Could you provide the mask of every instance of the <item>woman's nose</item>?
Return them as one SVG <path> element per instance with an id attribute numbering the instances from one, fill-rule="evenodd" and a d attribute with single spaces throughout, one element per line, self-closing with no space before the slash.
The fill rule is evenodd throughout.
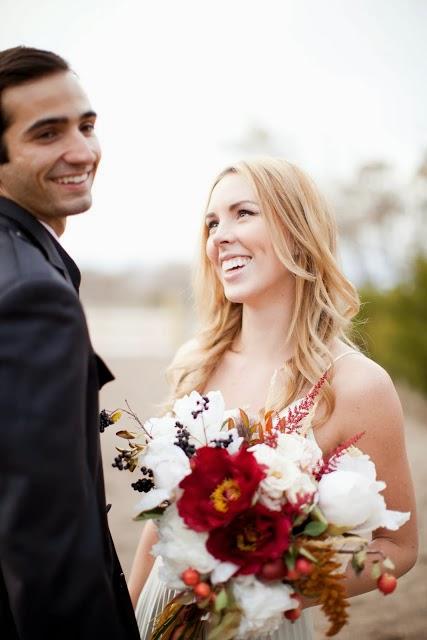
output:
<path id="1" fill-rule="evenodd" d="M 221 244 L 233 242 L 235 239 L 235 232 L 232 224 L 225 222 L 219 222 L 214 234 L 213 238 L 215 246 L 220 246 Z"/>

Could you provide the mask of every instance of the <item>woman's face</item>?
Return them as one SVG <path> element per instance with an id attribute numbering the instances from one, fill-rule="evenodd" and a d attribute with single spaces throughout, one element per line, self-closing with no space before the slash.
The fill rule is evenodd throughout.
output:
<path id="1" fill-rule="evenodd" d="M 223 285 L 226 298 L 233 302 L 255 304 L 260 302 L 268 296 L 283 294 L 290 274 L 276 256 L 264 216 L 261 212 L 258 198 L 251 184 L 243 177 L 236 173 L 229 173 L 222 178 L 213 190 L 207 209 L 206 222 L 209 232 L 206 248 L 207 255 Z"/>

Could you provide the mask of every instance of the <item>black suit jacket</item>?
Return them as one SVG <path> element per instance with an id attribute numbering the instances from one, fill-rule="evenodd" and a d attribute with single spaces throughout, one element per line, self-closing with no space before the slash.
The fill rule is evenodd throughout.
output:
<path id="1" fill-rule="evenodd" d="M 140 640 L 125 581 L 108 529 L 99 437 L 98 389 L 113 378 L 108 369 L 93 352 L 83 311 L 77 293 L 80 275 L 76 265 L 46 229 L 29 213 L 9 200 L 0 196 L 0 640 L 54 640 Z"/>

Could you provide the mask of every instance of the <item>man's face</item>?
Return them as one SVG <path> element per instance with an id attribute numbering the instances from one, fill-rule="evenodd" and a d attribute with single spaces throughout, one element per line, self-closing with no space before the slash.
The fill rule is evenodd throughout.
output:
<path id="1" fill-rule="evenodd" d="M 91 206 L 91 188 L 101 154 L 99 144 L 94 131 L 96 116 L 76 77 L 70 72 L 61 72 L 8 89 L 2 93 L 2 108 L 9 124 L 3 136 L 8 152 L 9 162 L 0 165 L 0 195 L 9 198 L 51 226 L 60 234 L 64 229 L 66 216 L 81 213 Z"/>

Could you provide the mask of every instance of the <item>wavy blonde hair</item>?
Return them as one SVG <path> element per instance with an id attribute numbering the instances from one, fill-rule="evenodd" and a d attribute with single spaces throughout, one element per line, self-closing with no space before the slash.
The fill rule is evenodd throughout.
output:
<path id="1" fill-rule="evenodd" d="M 226 168 L 216 177 L 209 194 L 208 203 L 213 190 L 224 176 L 234 173 L 247 179 L 257 194 L 261 211 L 269 228 L 271 240 L 278 259 L 295 277 L 295 299 L 289 332 L 284 341 L 292 335 L 295 346 L 293 357 L 284 364 L 285 379 L 270 398 L 265 410 L 280 410 L 299 397 L 309 385 L 313 385 L 333 362 L 329 346 L 334 338 L 339 338 L 354 347 L 347 335 L 352 319 L 359 310 L 359 297 L 354 287 L 346 278 L 337 264 L 336 255 L 336 226 L 334 218 L 314 183 L 302 170 L 282 159 L 266 158 L 239 162 Z M 203 223 L 198 261 L 194 274 L 194 287 L 195 301 L 201 323 L 197 338 L 180 349 L 168 370 L 172 393 L 171 402 L 194 389 L 203 392 L 210 376 L 227 350 L 231 350 L 241 329 L 243 304 L 227 301 L 221 282 L 206 254 L 207 226 Z M 330 384 L 325 384 L 322 391 L 323 410 L 320 422 L 324 422 L 334 409 L 334 396 Z"/>

